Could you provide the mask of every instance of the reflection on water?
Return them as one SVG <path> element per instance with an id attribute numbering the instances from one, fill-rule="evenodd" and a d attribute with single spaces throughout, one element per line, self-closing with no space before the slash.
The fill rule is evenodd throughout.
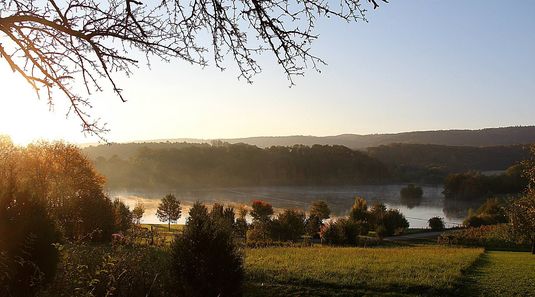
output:
<path id="1" fill-rule="evenodd" d="M 215 188 L 177 191 L 173 192 L 183 205 L 183 215 L 187 213 L 193 202 L 200 201 L 209 204 L 217 202 L 234 205 L 239 205 L 243 204 L 250 205 L 252 200 L 259 199 L 272 203 L 275 208 L 297 208 L 307 210 L 312 201 L 323 200 L 327 202 L 335 216 L 347 215 L 356 195 L 366 198 L 370 205 L 376 202 L 382 202 L 390 208 L 397 208 L 408 218 L 411 228 L 426 227 L 428 219 L 434 216 L 443 217 L 449 226 L 461 223 L 467 213 L 468 208 L 477 208 L 477 204 L 455 201 L 445 201 L 442 192 L 442 186 L 422 186 L 424 193 L 421 199 L 407 201 L 400 198 L 400 190 L 404 185 L 368 185 L 370 186 L 320 187 L 303 186 L 297 187 L 261 187 Z M 148 223 L 157 223 L 158 219 L 155 215 L 156 209 L 160 199 L 169 192 L 110 192 L 112 197 L 120 199 L 132 208 L 138 201 L 144 203 L 146 210 L 143 222 Z M 178 222 L 185 223 L 185 215 Z"/>

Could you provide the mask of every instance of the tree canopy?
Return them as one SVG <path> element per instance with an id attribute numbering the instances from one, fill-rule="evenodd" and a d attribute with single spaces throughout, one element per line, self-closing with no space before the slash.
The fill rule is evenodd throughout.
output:
<path id="1" fill-rule="evenodd" d="M 180 201 L 172 194 L 167 194 L 161 201 L 158 207 L 156 214 L 159 219 L 164 222 L 168 222 L 168 226 L 170 231 L 170 224 L 176 222 L 181 216 L 181 208 Z"/>
<path id="2" fill-rule="evenodd" d="M 103 90 L 106 81 L 121 100 L 125 101 L 122 90 L 116 81 L 116 73 L 130 74 L 139 64 L 137 53 L 142 53 L 149 63 L 151 58 L 157 58 L 167 61 L 178 59 L 202 66 L 207 65 L 210 55 L 218 69 L 225 69 L 224 57 L 228 55 L 238 68 L 239 76 L 249 82 L 262 69 L 257 61 L 258 55 L 267 51 L 271 52 L 291 82 L 294 76 L 302 75 L 307 66 L 316 69 L 325 62 L 311 52 L 311 44 L 316 38 L 315 25 L 318 17 L 332 17 L 347 21 L 365 20 L 365 8 L 359 0 L 342 0 L 335 2 L 316 0 L 291 1 L 287 0 L 246 0 L 232 1 L 228 0 L 150 1 L 144 2 L 133 0 L 105 1 L 83 0 L 53 1 L 1 0 L 0 5 L 0 59 L 4 60 L 16 74 L 22 76 L 38 94 L 44 93 L 51 105 L 54 101 L 53 92 L 57 91 L 68 99 L 71 111 L 80 118 L 84 131 L 100 134 L 105 131 L 104 127 L 91 120 L 87 112 L 92 92 Z M 77 91 L 76 83 L 82 84 L 85 88 L 87 95 Z M 379 0 L 367 0 L 374 8 L 378 7 Z"/>

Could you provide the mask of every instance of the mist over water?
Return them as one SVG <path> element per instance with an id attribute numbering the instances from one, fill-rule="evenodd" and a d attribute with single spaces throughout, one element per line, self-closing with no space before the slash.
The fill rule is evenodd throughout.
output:
<path id="1" fill-rule="evenodd" d="M 132 208 L 140 201 L 145 205 L 146 211 L 143 219 L 143 223 L 158 223 L 159 221 L 155 214 L 160 199 L 171 192 L 182 202 L 183 214 L 178 223 L 184 224 L 190 207 L 196 201 L 200 201 L 210 205 L 216 202 L 234 206 L 245 205 L 250 205 L 252 200 L 260 199 L 271 203 L 277 211 L 283 208 L 295 208 L 303 210 L 307 210 L 312 201 L 323 200 L 327 202 L 332 211 L 332 216 L 343 216 L 347 214 L 354 201 L 354 197 L 358 195 L 365 198 L 370 206 L 376 202 L 382 202 L 389 208 L 397 208 L 406 216 L 411 228 L 427 227 L 427 220 L 434 216 L 443 217 L 448 227 L 461 223 L 466 216 L 469 208 L 477 208 L 479 204 L 465 202 L 445 200 L 442 191 L 442 186 L 423 186 L 423 197 L 419 199 L 403 200 L 400 196 L 400 189 L 406 185 L 368 185 L 364 186 L 294 186 L 264 187 L 237 187 L 179 190 L 164 192 L 149 191 L 145 192 L 140 191 L 136 192 L 122 191 L 109 192 L 112 198 L 120 199 Z"/>

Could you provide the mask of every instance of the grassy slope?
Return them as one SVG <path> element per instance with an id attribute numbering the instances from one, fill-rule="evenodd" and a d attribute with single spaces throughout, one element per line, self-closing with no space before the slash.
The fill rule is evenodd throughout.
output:
<path id="1" fill-rule="evenodd" d="M 467 277 L 467 285 L 464 291 L 466 296 L 483 296 L 487 297 L 500 296 L 515 296 L 524 297 L 535 296 L 535 255 L 525 252 L 517 252 L 489 251 L 478 260 L 477 265 L 470 272 Z"/>
<path id="2" fill-rule="evenodd" d="M 246 289 L 246 296 L 351 296 L 366 295 L 370 296 L 381 295 L 404 296 L 427 295 L 433 296 L 454 294 L 455 287 L 460 280 L 463 271 L 467 270 L 482 253 L 483 249 L 456 248 L 437 246 L 422 246 L 406 248 L 327 248 L 323 247 L 305 248 L 272 248 L 248 250 L 246 257 L 247 284 Z"/>

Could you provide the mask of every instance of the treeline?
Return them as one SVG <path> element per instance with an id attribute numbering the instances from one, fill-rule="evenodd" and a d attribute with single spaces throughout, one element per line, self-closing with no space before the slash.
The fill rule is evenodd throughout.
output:
<path id="1" fill-rule="evenodd" d="M 114 144 L 110 146 L 98 146 L 85 148 L 84 152 L 94 161 L 97 168 L 108 180 L 108 186 L 112 188 L 172 188 L 188 186 L 252 186 L 275 185 L 336 185 L 393 182 L 413 182 L 431 184 L 442 184 L 448 174 L 469 171 L 501 171 L 527 158 L 529 154 L 527 147 L 522 145 L 487 147 L 470 147 L 412 144 L 393 144 L 370 148 L 365 152 L 352 150 L 343 146 L 317 145 L 310 146 L 297 145 L 289 147 L 276 146 L 264 149 L 245 144 L 231 144 L 215 141 L 210 144 L 173 143 L 169 142 L 149 143 Z"/>
<path id="2" fill-rule="evenodd" d="M 352 150 L 342 146 L 316 145 L 312 146 L 274 147 L 264 149 L 244 144 L 228 144 L 220 143 L 219 145 L 191 146 L 178 149 L 140 149 L 134 157 L 126 158 L 117 155 L 110 158 L 99 157 L 94 161 L 97 170 L 106 176 L 109 188 L 162 188 L 166 189 L 193 186 L 238 186 L 283 185 L 330 185 L 376 183 L 386 181 L 389 177 L 389 172 L 382 163 L 362 152 Z"/>
<path id="3" fill-rule="evenodd" d="M 504 173 L 495 175 L 484 175 L 479 172 L 472 171 L 468 172 L 448 175 L 444 182 L 444 196 L 448 199 L 473 200 L 479 200 L 495 196 L 499 196 L 515 194 L 520 194 L 527 188 L 528 180 L 524 173 L 526 168 L 521 164 L 517 164 L 507 169 Z"/>
<path id="4" fill-rule="evenodd" d="M 168 149 L 180 149 L 190 147 L 209 147 L 210 143 L 173 142 L 141 142 L 137 143 L 113 143 L 109 145 L 102 145 L 88 146 L 83 148 L 83 152 L 92 160 L 101 157 L 108 159 L 116 155 L 124 159 L 128 159 L 137 155 L 137 154 L 140 149 L 147 148 L 155 150 Z"/>
<path id="5" fill-rule="evenodd" d="M 391 144 L 368 148 L 369 155 L 377 159 L 387 165 L 390 169 L 392 174 L 402 181 L 410 182 L 441 183 L 449 173 L 457 173 L 469 171 L 501 171 L 529 157 L 529 146 L 521 145 L 482 147 L 452 146 L 417 144 Z"/>

